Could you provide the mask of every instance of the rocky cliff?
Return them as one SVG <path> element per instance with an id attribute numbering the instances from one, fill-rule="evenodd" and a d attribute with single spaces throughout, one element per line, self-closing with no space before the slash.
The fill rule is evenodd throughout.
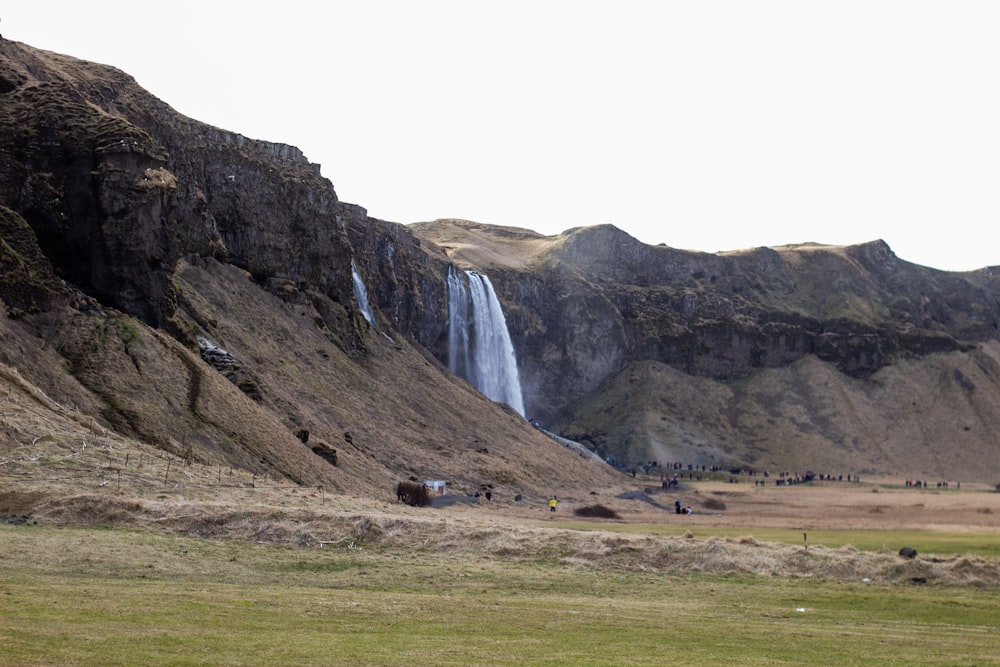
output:
<path id="1" fill-rule="evenodd" d="M 589 464 L 447 372 L 447 271 L 452 265 L 488 273 L 500 296 L 517 356 L 529 416 L 625 466 L 652 459 L 697 464 L 836 469 L 949 478 L 1000 474 L 995 437 L 1000 418 L 999 271 L 948 274 L 903 262 L 881 241 L 845 248 L 806 245 L 714 255 L 644 245 L 612 226 L 572 229 L 558 236 L 452 220 L 406 226 L 370 218 L 362 207 L 339 201 L 332 184 L 294 147 L 254 140 L 183 117 L 118 70 L 0 39 L 0 299 L 4 312 L 0 362 L 48 395 L 120 434 L 186 457 L 229 464 L 298 481 L 369 492 L 400 478 L 448 478 L 473 489 L 482 484 L 543 494 L 554 485 L 602 485 L 614 479 L 614 471 Z M 362 317 L 352 289 L 352 261 L 367 287 L 376 314 L 374 328 Z M 9 422 L 7 445 L 37 436 L 40 426 Z"/>
<path id="2" fill-rule="evenodd" d="M 902 261 L 881 240 L 850 247 L 803 245 L 713 255 L 645 245 L 612 226 L 572 229 L 555 237 L 455 220 L 413 225 L 419 235 L 442 246 L 455 262 L 489 272 L 502 295 L 517 348 L 528 412 L 545 425 L 584 442 L 624 466 L 651 460 L 704 464 L 807 468 L 861 472 L 921 470 L 948 477 L 952 466 L 965 470 L 996 446 L 1000 317 L 1000 268 L 958 274 L 938 271 Z M 925 379 L 924 389 L 886 383 L 904 368 L 919 375 L 934 367 L 943 376 Z M 802 389 L 822 375 L 829 392 Z M 870 453 L 870 460 L 858 460 L 858 451 Z M 859 412 L 874 413 L 859 422 Z"/>

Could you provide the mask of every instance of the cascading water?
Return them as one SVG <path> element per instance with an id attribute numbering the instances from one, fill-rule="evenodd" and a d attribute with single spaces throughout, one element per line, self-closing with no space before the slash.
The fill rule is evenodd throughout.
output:
<path id="1" fill-rule="evenodd" d="M 471 351 L 469 335 L 470 324 L 469 313 L 470 304 L 461 273 L 453 267 L 449 267 L 447 283 L 449 321 L 448 334 L 449 338 L 448 359 L 448 367 L 454 373 L 472 383 L 472 374 Z"/>
<path id="2" fill-rule="evenodd" d="M 373 311 L 370 304 L 366 287 L 357 269 L 356 262 L 352 259 L 351 264 L 353 280 L 354 295 L 364 317 L 373 328 L 377 328 Z"/>
<path id="3" fill-rule="evenodd" d="M 449 369 L 467 380 L 482 393 L 492 400 L 506 403 L 523 416 L 525 412 L 514 350 L 507 327 L 505 317 L 492 285 L 487 276 L 470 271 L 465 271 L 465 281 L 457 270 L 449 267 L 448 284 L 449 328 Z"/>

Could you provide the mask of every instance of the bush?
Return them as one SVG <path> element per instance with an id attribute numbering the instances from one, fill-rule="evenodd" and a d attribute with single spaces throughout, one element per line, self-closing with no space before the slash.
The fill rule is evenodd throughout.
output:
<path id="1" fill-rule="evenodd" d="M 620 517 L 617 512 L 605 506 L 598 504 L 575 509 L 574 514 L 580 517 L 612 519 L 619 519 Z"/>
<path id="2" fill-rule="evenodd" d="M 722 511 L 726 510 L 726 504 L 721 500 L 714 498 L 708 498 L 703 501 L 702 505 L 706 509 L 713 510 Z"/>
<path id="3" fill-rule="evenodd" d="M 398 500 L 412 506 L 419 507 L 431 505 L 430 495 L 427 488 L 420 483 L 408 482 L 400 482 L 397 486 L 396 492 Z"/>

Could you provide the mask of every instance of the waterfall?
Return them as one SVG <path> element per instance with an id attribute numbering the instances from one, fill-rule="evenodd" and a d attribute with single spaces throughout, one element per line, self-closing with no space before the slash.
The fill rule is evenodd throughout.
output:
<path id="1" fill-rule="evenodd" d="M 357 269 L 356 262 L 352 259 L 351 264 L 353 280 L 354 294 L 359 307 L 364 317 L 372 327 L 377 329 L 374 314 L 370 305 L 367 290 L 363 281 Z"/>
<path id="2" fill-rule="evenodd" d="M 465 281 L 457 270 L 449 267 L 448 282 L 449 336 L 448 362 L 450 370 L 464 378 L 491 400 L 507 403 L 523 416 L 525 412 L 514 350 L 507 327 L 505 317 L 492 285 L 487 276 L 470 271 L 465 271 Z"/>
<path id="3" fill-rule="evenodd" d="M 461 273 L 453 267 L 449 267 L 447 282 L 448 306 L 449 317 L 448 336 L 449 343 L 448 352 L 448 367 L 454 373 L 472 383 L 469 331 L 470 327 L 468 295 L 465 288 Z"/>

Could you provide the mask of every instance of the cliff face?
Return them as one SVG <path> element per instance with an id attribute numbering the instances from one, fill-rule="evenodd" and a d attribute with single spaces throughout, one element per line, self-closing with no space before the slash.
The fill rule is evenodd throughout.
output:
<path id="1" fill-rule="evenodd" d="M 432 258 L 404 227 L 369 218 L 362 207 L 340 202 L 331 183 L 294 147 L 254 140 L 187 119 L 141 89 L 131 77 L 117 70 L 0 40 L 0 80 L 4 89 L 0 123 L 5 149 L 0 155 L 3 204 L 27 220 L 56 273 L 91 295 L 146 322 L 182 334 L 189 328 L 175 319 L 177 299 L 169 278 L 180 257 L 213 257 L 247 270 L 259 284 L 291 301 L 309 300 L 309 292 L 323 294 L 341 307 L 324 313 L 325 323 L 347 346 L 358 345 L 350 270 L 351 258 L 372 284 L 387 317 L 425 342 L 442 337 L 442 257 Z"/>
<path id="2" fill-rule="evenodd" d="M 903 262 L 881 241 L 845 248 L 811 245 L 761 249 L 717 255 L 646 246 L 612 226 L 570 230 L 557 237 L 525 239 L 522 250 L 506 248 L 505 252 L 533 257 L 526 267 L 500 263 L 481 267 L 492 275 L 508 307 L 508 321 L 517 345 L 533 412 L 547 420 L 570 401 L 595 389 L 603 380 L 633 361 L 658 361 L 690 375 L 724 381 L 742 379 L 758 369 L 786 366 L 809 354 L 831 364 L 847 376 L 864 378 L 901 359 L 964 349 L 997 338 L 1000 331 L 1000 272 L 986 269 L 968 274 L 951 274 Z M 453 249 L 453 259 L 471 264 L 482 259 L 468 249 L 489 244 L 489 228 L 458 220 L 413 226 L 417 233 Z M 510 245 L 510 236 L 498 232 L 496 243 Z"/>
<path id="3" fill-rule="evenodd" d="M 1000 270 L 950 274 L 903 262 L 881 241 L 851 247 L 793 246 L 714 255 L 644 245 L 613 226 L 573 229 L 557 236 L 454 220 L 404 226 L 368 217 L 364 208 L 339 201 L 332 184 L 294 147 L 251 139 L 182 117 L 119 71 L 0 39 L 0 303 L 7 314 L 1 363 L 18 368 L 45 391 L 82 407 L 116 431 L 176 452 L 193 445 L 206 460 L 220 459 L 311 483 L 318 479 L 346 488 L 352 480 L 370 490 L 397 477 L 442 475 L 543 489 L 554 479 L 575 479 L 575 460 L 504 409 L 488 402 L 443 370 L 448 345 L 446 280 L 449 264 L 486 272 L 499 293 L 517 355 L 528 415 L 622 464 L 655 459 L 701 464 L 818 467 L 949 477 L 949 464 L 975 471 L 983 460 L 1000 461 L 992 435 L 1000 426 L 999 372 Z M 361 316 L 352 292 L 352 260 L 366 285 L 376 316 L 376 332 Z M 340 452 L 335 466 L 310 450 L 316 440 Z M 944 441 L 955 449 L 947 464 L 936 454 Z M 31 364 L 33 345 L 47 362 Z"/>
<path id="4" fill-rule="evenodd" d="M 947 447 L 951 461 L 974 467 L 999 424 L 994 406 L 1000 401 L 996 359 L 1000 320 L 1000 270 L 986 269 L 961 275 L 938 271 L 900 261 L 881 240 L 853 247 L 803 245 L 714 255 L 647 246 L 611 226 L 570 230 L 550 238 L 454 220 L 414 225 L 416 233 L 443 246 L 457 263 L 474 266 L 490 275 L 503 301 L 517 352 L 528 412 L 548 427 L 586 443 L 622 465 L 652 460 L 771 467 L 786 465 L 872 471 L 937 466 L 945 476 L 948 464 L 927 462 L 927 452 Z M 920 374 L 933 367 L 945 376 L 941 380 L 927 378 L 926 393 L 896 375 L 901 367 Z M 803 393 L 801 374 L 825 377 L 829 396 L 815 387 Z M 872 460 L 858 462 L 856 451 L 869 451 Z M 959 452 L 950 451 L 961 440 L 969 443 Z M 911 427 L 898 429 L 901 413 Z M 867 419 L 858 421 L 858 412 L 871 410 Z"/>
<path id="5" fill-rule="evenodd" d="M 6 149 L 0 156 L 4 204 L 28 221 L 57 273 L 97 298 L 159 327 L 169 324 L 177 308 L 169 277 L 177 261 L 186 255 L 213 256 L 242 267 L 262 283 L 281 290 L 291 285 L 307 285 L 345 303 L 351 248 L 344 234 L 344 211 L 330 183 L 293 147 L 257 141 L 187 120 L 137 86 L 132 78 L 116 70 L 3 41 L 0 78 L 6 82 L 0 125 Z"/>

